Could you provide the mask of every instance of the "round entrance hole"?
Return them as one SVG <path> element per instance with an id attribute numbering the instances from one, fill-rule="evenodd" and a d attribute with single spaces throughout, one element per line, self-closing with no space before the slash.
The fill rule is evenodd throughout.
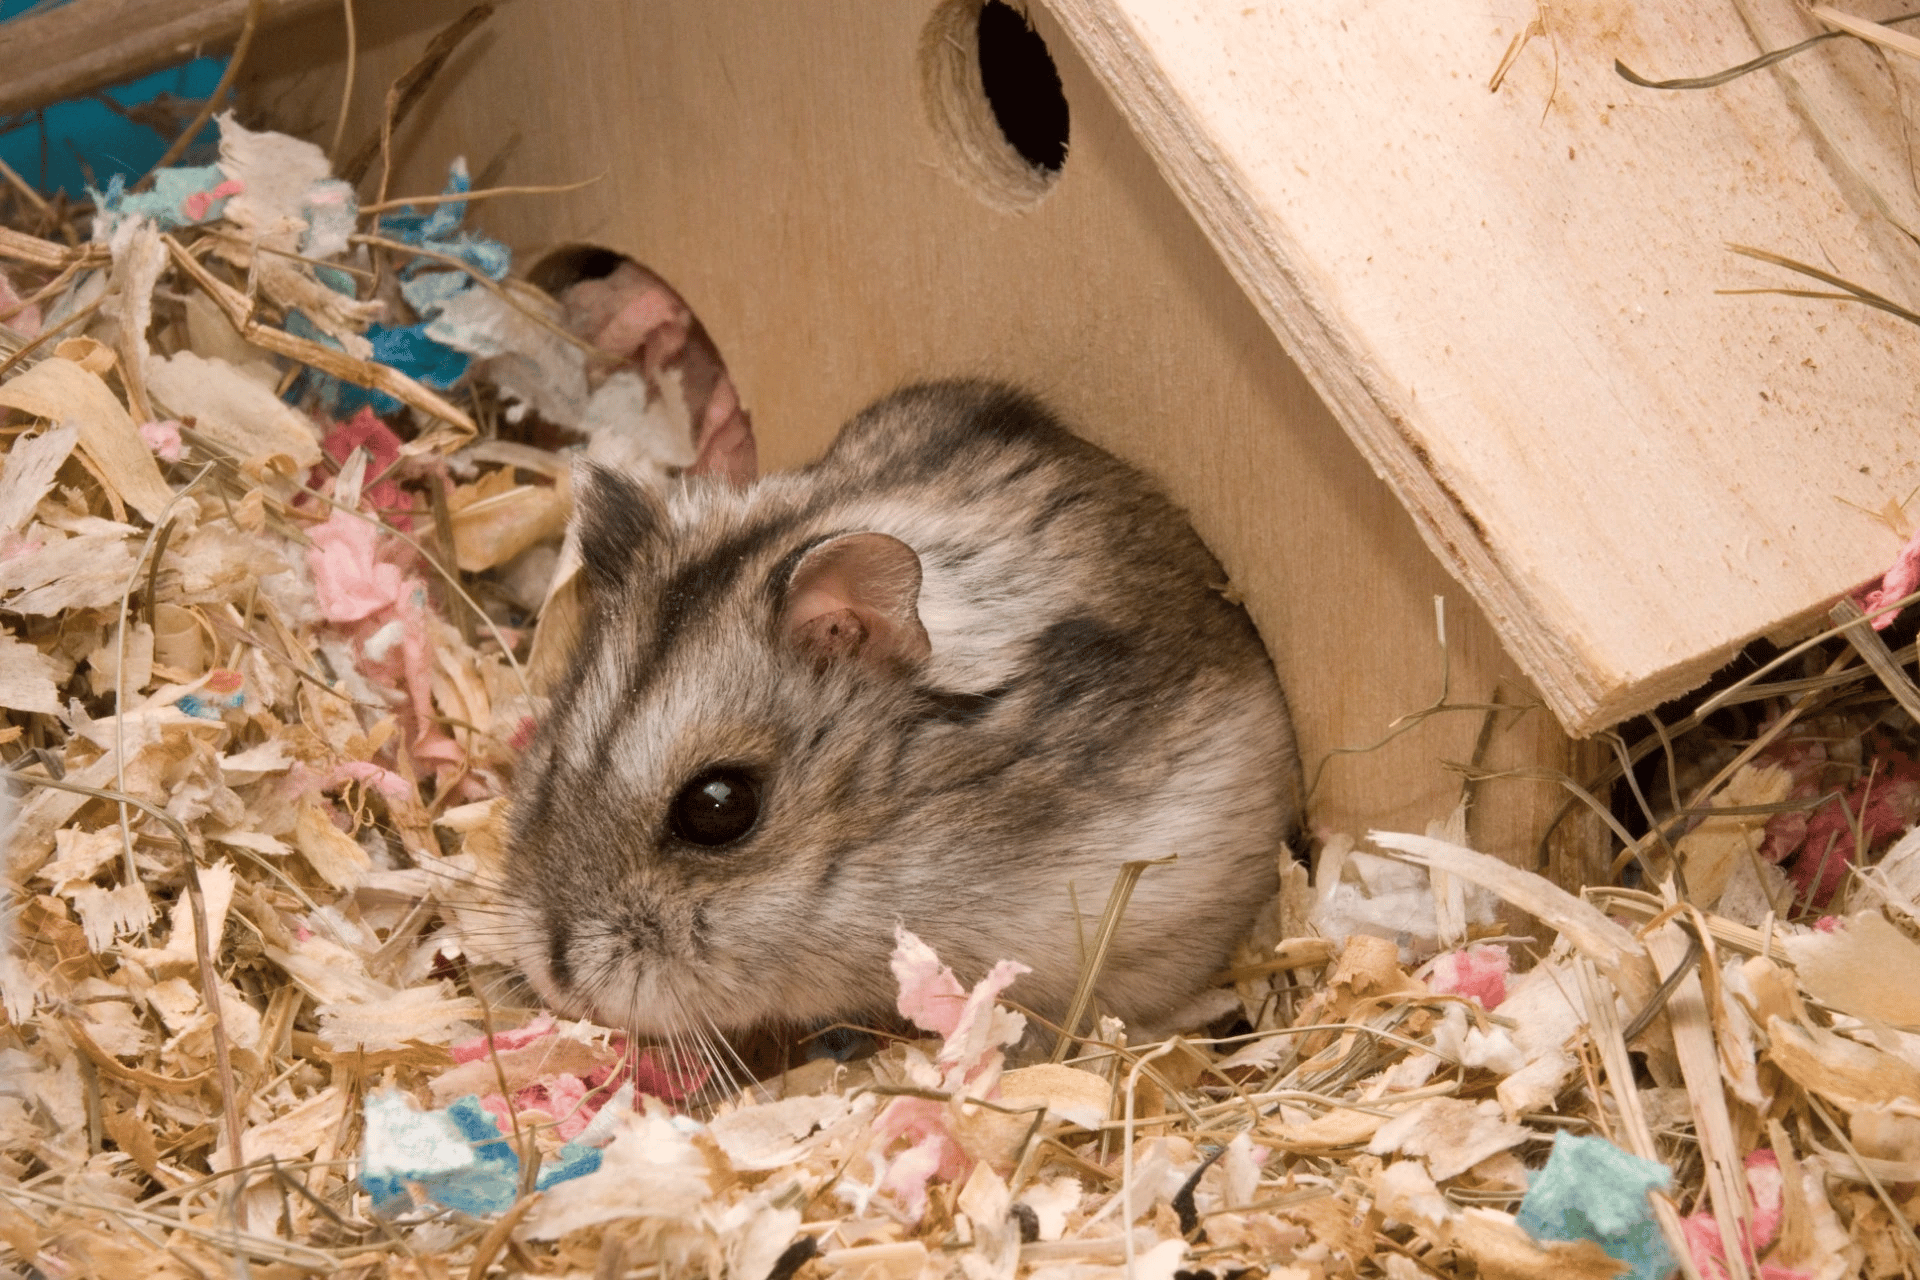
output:
<path id="1" fill-rule="evenodd" d="M 549 252 L 529 270 L 528 280 L 560 303 L 559 325 L 599 353 L 586 364 L 587 385 L 597 395 L 604 391 L 634 398 L 609 400 L 614 426 L 603 423 L 595 435 L 630 433 L 631 440 L 599 440 L 600 460 L 644 470 L 661 462 L 670 474 L 713 475 L 744 485 L 757 476 L 757 452 L 751 424 L 715 343 L 685 300 L 663 277 L 627 255 L 595 244 L 570 244 Z M 670 439 L 677 431 L 686 437 L 664 453 L 644 420 L 657 417 Z M 627 379 L 622 389 L 608 387 L 615 378 Z"/>
<path id="2" fill-rule="evenodd" d="M 933 13 L 921 38 L 920 63 L 923 100 L 933 128 L 957 177 L 992 206 L 1012 210 L 1026 209 L 1044 197 L 1058 179 L 1068 153 L 1069 113 L 1058 71 L 1044 41 L 1020 10 L 1002 0 L 946 0 Z"/>

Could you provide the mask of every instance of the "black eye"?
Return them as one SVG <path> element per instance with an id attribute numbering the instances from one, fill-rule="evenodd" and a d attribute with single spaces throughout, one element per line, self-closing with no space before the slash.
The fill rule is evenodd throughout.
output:
<path id="1" fill-rule="evenodd" d="M 756 825 L 760 810 L 759 786 L 748 773 L 736 767 L 722 767 L 709 770 L 698 775 L 682 789 L 672 802 L 669 813 L 669 826 L 673 835 L 695 845 L 713 847 L 728 845 L 746 836 Z"/>

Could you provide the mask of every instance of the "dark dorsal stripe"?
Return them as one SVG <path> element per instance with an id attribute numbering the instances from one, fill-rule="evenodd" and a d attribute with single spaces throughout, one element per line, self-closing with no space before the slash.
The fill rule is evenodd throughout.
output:
<path id="1" fill-rule="evenodd" d="M 650 680 L 652 671 L 657 669 L 678 642 L 692 620 L 710 611 L 714 602 L 731 590 L 750 559 L 784 534 L 790 521 L 778 521 L 756 526 L 727 539 L 706 556 L 683 565 L 671 574 L 660 592 L 660 606 L 650 654 L 638 676 L 641 681 Z"/>
<path id="2" fill-rule="evenodd" d="M 976 722 L 984 716 L 1010 692 L 1010 686 L 1004 686 L 980 693 L 960 691 L 927 689 L 918 691 L 922 702 L 919 718 L 926 721 L 965 725 Z"/>
<path id="3" fill-rule="evenodd" d="M 573 973 L 569 950 L 571 939 L 566 920 L 557 912 L 552 912 L 546 922 L 548 930 L 547 961 L 550 977 L 557 986 L 568 989 L 572 985 Z"/>

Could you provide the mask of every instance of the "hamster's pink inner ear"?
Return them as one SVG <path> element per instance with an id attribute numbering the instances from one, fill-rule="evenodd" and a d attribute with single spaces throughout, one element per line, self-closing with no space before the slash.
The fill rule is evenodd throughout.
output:
<path id="1" fill-rule="evenodd" d="M 789 646 L 821 665 L 851 659 L 885 674 L 916 666 L 930 654 L 930 642 L 916 610 L 923 573 L 918 556 L 907 544 L 887 534 L 863 532 L 838 536 L 810 549 L 796 566 L 788 585 L 780 633 Z"/>

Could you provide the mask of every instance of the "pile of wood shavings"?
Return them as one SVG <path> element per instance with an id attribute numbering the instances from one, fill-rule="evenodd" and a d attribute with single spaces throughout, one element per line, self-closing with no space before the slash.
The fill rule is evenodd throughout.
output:
<path id="1" fill-rule="evenodd" d="M 187 193 L 175 228 L 130 216 L 82 243 L 0 232 L 6 456 L 0 470 L 0 747 L 19 786 L 8 851 L 0 1059 L 0 1274 L 11 1276 L 632 1276 L 1082 1277 L 1609 1277 L 1632 1231 L 1695 1276 L 1839 1277 L 1908 1275 L 1920 1260 L 1907 1193 L 1920 1182 L 1920 1046 L 1915 998 L 1880 975 L 1920 972 L 1914 897 L 1890 870 L 1853 920 L 1820 928 L 1716 916 L 1655 894 L 1612 889 L 1582 899 L 1448 839 L 1386 834 L 1328 846 L 1315 890 L 1293 864 L 1262 940 L 1247 947 L 1208 1012 L 1244 1016 L 1246 1033 L 1136 1044 L 1111 1020 L 1049 1062 L 1016 1065 L 1018 973 L 1003 966 L 970 996 L 907 936 L 896 959 L 904 1015 L 935 1035 L 848 1065 L 821 1059 L 723 1101 L 686 1066 L 605 1030 L 513 1007 L 490 896 L 514 751 L 540 710 L 532 609 L 545 599 L 566 506 L 562 458 L 500 437 L 485 369 L 443 394 L 368 358 L 361 330 L 386 306 L 405 254 L 362 242 L 314 252 L 312 188 L 276 189 L 247 160 L 303 145 L 231 128 L 221 174 Z M 463 1213 L 419 1152 L 379 1158 L 406 1196 L 377 1210 L 360 1177 L 372 1115 L 439 1113 L 471 1094 L 512 1146 L 522 1177 L 499 1208 Z M 1522 1206 L 1557 1137 L 1585 1135 L 1665 1167 L 1669 1188 L 1610 1225 Z M 530 290 L 495 284 L 499 321 L 558 404 L 572 347 L 551 341 L 557 310 Z M 1489 894 L 1532 912 L 1560 938 L 1518 979 L 1501 942 L 1470 943 Z M 279 396 L 304 369 L 391 395 L 401 410 L 336 418 L 289 410 Z M 572 1143 L 597 1152 L 597 1168 L 536 1193 L 531 1181 Z M 1759 843 L 1752 815 L 1735 810 L 1701 839 Z"/>

